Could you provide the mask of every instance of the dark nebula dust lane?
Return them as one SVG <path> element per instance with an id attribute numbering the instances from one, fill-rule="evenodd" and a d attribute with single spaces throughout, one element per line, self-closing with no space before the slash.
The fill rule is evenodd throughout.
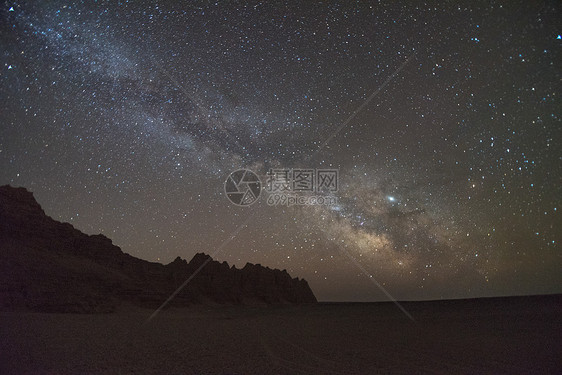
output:
<path id="1" fill-rule="evenodd" d="M 561 47 L 559 2 L 469 2 L 441 5 L 425 3 L 259 3 L 240 5 L 227 2 L 180 4 L 174 1 L 64 2 L 7 1 L 0 4 L 1 85 L 0 90 L 0 183 L 30 188 L 46 213 L 87 233 L 104 233 L 126 252 L 146 260 L 168 263 L 178 256 L 189 259 L 197 252 L 213 253 L 250 214 L 251 220 L 216 258 L 241 266 L 248 262 L 279 268 L 306 279 L 319 300 L 370 301 L 387 299 L 368 279 L 374 278 L 397 299 L 432 299 L 561 292 L 562 125 L 560 118 Z M 334 205 L 270 206 L 264 197 L 250 207 L 237 207 L 226 199 L 223 183 L 233 170 L 251 169 L 265 182 L 270 168 L 337 169 L 339 186 Z"/>

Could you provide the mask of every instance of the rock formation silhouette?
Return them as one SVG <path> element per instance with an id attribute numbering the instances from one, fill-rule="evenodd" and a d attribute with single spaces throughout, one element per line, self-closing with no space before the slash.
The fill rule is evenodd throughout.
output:
<path id="1" fill-rule="evenodd" d="M 142 260 L 125 253 L 108 238 L 103 235 L 88 235 L 81 232 L 68 223 L 61 223 L 47 216 L 32 194 L 24 188 L 1 186 L 0 191 L 0 309 L 5 310 L 25 309 L 34 311 L 57 312 L 111 312 L 120 304 L 125 302 L 144 307 L 156 308 L 202 264 L 211 257 L 203 253 L 197 253 L 189 263 L 179 257 L 167 265 Z M 296 304 L 317 302 L 306 280 L 291 277 L 287 272 L 248 263 L 241 269 L 211 259 L 172 301 L 170 306 L 188 306 L 196 304 Z"/>

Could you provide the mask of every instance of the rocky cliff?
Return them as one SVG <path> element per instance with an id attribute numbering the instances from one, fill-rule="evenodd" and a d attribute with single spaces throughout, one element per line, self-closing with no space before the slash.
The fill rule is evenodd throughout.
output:
<path id="1" fill-rule="evenodd" d="M 0 189 L 0 309 L 28 309 L 37 311 L 68 312 L 109 312 L 124 301 L 145 307 L 156 308 L 205 262 L 204 267 L 200 271 L 171 302 L 172 306 L 186 306 L 194 304 L 285 304 L 314 303 L 316 299 L 306 281 L 293 278 L 286 272 L 248 263 L 242 269 L 212 260 L 207 254 L 197 253 L 189 263 L 179 257 L 167 265 L 145 261 L 126 254 L 109 239 L 102 235 L 86 235 L 67 223 L 61 223 L 47 216 L 30 191 L 3 185 Z"/>

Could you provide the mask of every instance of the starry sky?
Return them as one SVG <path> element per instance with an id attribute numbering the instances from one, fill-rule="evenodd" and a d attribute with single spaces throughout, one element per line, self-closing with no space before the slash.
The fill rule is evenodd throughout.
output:
<path id="1" fill-rule="evenodd" d="M 201 250 L 239 267 L 249 262 L 282 269 L 307 280 L 320 301 L 376 301 L 389 299 L 376 283 L 398 300 L 453 298 L 562 292 L 561 216 L 562 202 L 561 50 L 560 3 L 556 1 L 432 2 L 253 2 L 245 5 L 232 2 L 120 1 L 4 1 L 0 9 L 1 76 L 0 97 L 0 183 L 29 188 L 49 215 L 90 234 L 103 233 L 130 255 L 167 264 L 178 256 L 188 259 Z M 224 195 L 224 181 L 234 169 L 251 169 L 264 180 L 269 168 L 338 168 L 337 205 L 267 206 L 265 196 L 249 207 L 234 206 Z"/>

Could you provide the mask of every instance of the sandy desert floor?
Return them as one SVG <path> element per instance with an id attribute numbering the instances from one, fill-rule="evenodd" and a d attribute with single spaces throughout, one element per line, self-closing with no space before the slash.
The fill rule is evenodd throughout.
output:
<path id="1" fill-rule="evenodd" d="M 201 307 L 186 309 L 171 309 L 161 312 L 153 321 L 145 322 L 151 310 L 124 308 L 117 313 L 93 315 L 2 312 L 0 316 L 0 374 L 43 373 L 48 374 L 106 373 L 119 374 L 360 374 L 397 373 L 490 373 L 499 374 L 560 373 L 562 369 L 562 298 L 558 296 L 490 300 L 404 303 L 404 307 L 416 320 L 411 322 L 393 303 L 350 304 L 320 304 L 313 306 L 271 307 Z"/>

